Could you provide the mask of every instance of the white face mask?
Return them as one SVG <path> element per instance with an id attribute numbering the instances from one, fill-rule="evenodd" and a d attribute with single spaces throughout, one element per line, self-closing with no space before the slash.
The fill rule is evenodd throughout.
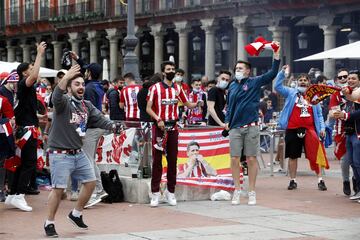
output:
<path id="1" fill-rule="evenodd" d="M 297 88 L 300 93 L 304 93 L 306 91 L 307 87 L 302 87 L 298 86 Z"/>
<path id="2" fill-rule="evenodd" d="M 221 89 L 226 89 L 227 85 L 228 87 L 228 82 L 223 80 L 220 80 L 218 84 L 218 87 Z"/>
<path id="3" fill-rule="evenodd" d="M 290 87 L 292 88 L 296 88 L 296 83 L 295 82 L 291 82 Z"/>
<path id="4" fill-rule="evenodd" d="M 320 73 L 316 73 L 314 74 L 315 78 L 319 77 L 321 74 Z"/>
<path id="5" fill-rule="evenodd" d="M 200 89 L 193 88 L 193 92 L 195 93 L 199 93 L 200 91 Z"/>
<path id="6" fill-rule="evenodd" d="M 182 76 L 175 76 L 174 79 L 174 81 L 179 82 L 180 82 L 184 79 L 183 78 Z"/>
<path id="7" fill-rule="evenodd" d="M 235 72 L 235 78 L 239 81 L 240 81 L 245 78 L 244 73 L 242 71 L 239 71 Z"/>
<path id="8" fill-rule="evenodd" d="M 347 87 L 348 86 L 347 82 L 343 83 L 337 82 L 336 84 L 337 86 L 342 88 L 343 87 Z"/>

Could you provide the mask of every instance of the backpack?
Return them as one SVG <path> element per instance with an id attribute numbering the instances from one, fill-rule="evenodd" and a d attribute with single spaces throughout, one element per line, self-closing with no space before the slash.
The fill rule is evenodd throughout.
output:
<path id="1" fill-rule="evenodd" d="M 119 177 L 118 174 L 117 170 L 114 169 L 107 173 L 104 171 L 101 172 L 101 178 L 104 190 L 108 193 L 107 197 L 103 199 L 103 202 L 107 203 L 122 202 L 124 201 L 124 198 L 123 187 Z"/>

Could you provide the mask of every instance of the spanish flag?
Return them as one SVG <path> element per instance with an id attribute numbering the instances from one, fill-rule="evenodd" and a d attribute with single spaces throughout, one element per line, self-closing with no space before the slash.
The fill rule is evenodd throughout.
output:
<path id="1" fill-rule="evenodd" d="M 318 174 L 320 173 L 320 169 L 322 168 L 329 169 L 329 166 L 328 161 L 323 143 L 319 140 L 319 138 L 314 129 L 308 129 L 306 130 L 305 139 L 305 153 L 306 157 L 309 161 L 311 169 L 317 173 Z"/>

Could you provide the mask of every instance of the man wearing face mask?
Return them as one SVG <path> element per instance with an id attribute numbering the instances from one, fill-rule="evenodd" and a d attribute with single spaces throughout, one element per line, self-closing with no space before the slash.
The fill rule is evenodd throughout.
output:
<path id="1" fill-rule="evenodd" d="M 90 123 L 95 127 L 111 130 L 116 128 L 115 124 L 111 121 L 104 117 L 102 113 L 88 101 L 84 100 L 85 85 L 84 80 L 80 72 L 80 66 L 75 65 L 67 72 L 54 90 L 52 98 L 54 106 L 54 111 L 52 125 L 49 135 L 49 155 L 52 185 L 52 190 L 49 195 L 48 200 L 48 214 L 44 226 L 45 233 L 49 237 L 57 237 L 58 235 L 55 229 L 55 216 L 60 203 L 63 192 L 67 185 L 67 181 L 70 175 L 80 182 L 82 186 L 78 200 L 74 209 L 68 215 L 68 220 L 78 228 L 86 231 L 89 227 L 83 222 L 82 211 L 85 205 L 89 199 L 95 187 L 96 176 L 88 158 L 82 149 L 84 136 L 87 129 L 86 125 Z"/>
<path id="2" fill-rule="evenodd" d="M 232 201 L 233 206 L 240 204 L 240 156 L 245 155 L 247 160 L 249 181 L 248 205 L 255 205 L 256 201 L 255 184 L 257 175 L 258 167 L 256 156 L 259 151 L 260 139 L 260 135 L 258 123 L 259 117 L 259 113 L 260 91 L 261 87 L 270 83 L 276 75 L 279 67 L 280 59 L 279 53 L 280 45 L 278 42 L 273 42 L 279 46 L 279 50 L 273 52 L 274 58 L 271 70 L 265 74 L 255 77 L 250 77 L 251 68 L 251 64 L 245 61 L 238 61 L 234 68 L 235 78 L 230 85 L 228 90 L 227 107 L 225 122 L 226 124 L 225 129 L 229 130 L 231 163 L 231 167 L 235 188 Z"/>
<path id="3" fill-rule="evenodd" d="M 213 126 L 218 126 L 225 127 L 225 122 L 224 124 L 225 118 L 224 110 L 226 103 L 226 99 L 225 97 L 226 93 L 225 91 L 228 86 L 229 83 L 231 78 L 231 74 L 229 71 L 225 70 L 221 70 L 217 79 L 217 83 L 216 86 L 211 88 L 208 93 L 208 103 L 207 101 L 209 115 L 208 124 L 208 125 Z"/>
<path id="4" fill-rule="evenodd" d="M 287 190 L 293 190 L 297 188 L 296 176 L 297 166 L 297 159 L 301 157 L 303 147 L 304 148 L 306 157 L 309 161 L 311 169 L 318 175 L 318 189 L 325 192 L 327 188 L 321 174 L 321 168 L 329 168 L 324 148 L 318 137 L 325 138 L 325 125 L 320 104 L 314 105 L 310 105 L 304 97 L 304 93 L 310 85 L 310 77 L 306 74 L 300 74 L 298 77 L 296 89 L 283 86 L 283 82 L 285 78 L 284 73 L 289 66 L 284 65 L 283 70 L 278 73 L 275 83 L 275 90 L 285 98 L 285 104 L 279 119 L 279 124 L 282 129 L 286 129 L 285 142 L 285 157 L 289 157 L 289 166 L 290 182 Z"/>
<path id="5" fill-rule="evenodd" d="M 187 113 L 188 119 L 189 124 L 197 124 L 206 125 L 206 112 L 207 108 L 206 103 L 206 95 L 204 91 L 202 91 L 201 86 L 201 80 L 199 79 L 193 79 L 191 86 L 192 86 L 192 90 L 189 95 L 189 101 L 195 103 L 196 103 L 201 100 L 200 106 L 197 107 L 193 109 L 188 109 Z"/>
<path id="6" fill-rule="evenodd" d="M 175 76 L 173 80 L 173 82 L 179 86 L 185 93 L 188 98 L 190 91 L 190 90 L 189 86 L 185 83 L 184 82 L 184 78 L 185 72 L 183 69 L 179 68 L 175 70 Z M 179 118 L 182 119 L 185 117 L 185 110 L 184 105 L 181 101 L 178 103 L 179 113 Z"/>
<path id="7" fill-rule="evenodd" d="M 162 157 L 164 152 L 165 152 L 167 163 L 167 190 L 165 193 L 169 205 L 174 206 L 177 204 L 174 192 L 176 183 L 177 160 L 178 146 L 178 135 L 177 122 L 179 117 L 178 104 L 179 101 L 183 102 L 186 107 L 193 108 L 197 106 L 197 103 L 190 103 L 183 89 L 181 89 L 178 85 L 173 83 L 173 79 L 175 75 L 175 64 L 170 61 L 166 61 L 161 64 L 161 68 L 164 80 L 151 86 L 148 93 L 146 110 L 155 123 L 152 130 L 153 156 L 152 154 L 153 160 L 151 186 L 152 195 L 150 205 L 152 207 L 157 207 L 159 203 L 160 193 L 160 184 L 162 173 Z M 161 144 L 162 149 L 157 147 Z"/>

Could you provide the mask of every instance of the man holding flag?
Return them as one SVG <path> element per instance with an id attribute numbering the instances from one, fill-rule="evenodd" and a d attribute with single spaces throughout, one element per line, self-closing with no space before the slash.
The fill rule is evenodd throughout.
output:
<path id="1" fill-rule="evenodd" d="M 278 74 L 275 83 L 275 90 L 285 98 L 285 104 L 280 116 L 279 121 L 280 126 L 282 129 L 286 129 L 285 144 L 285 157 L 289 157 L 289 171 L 291 179 L 287 190 L 292 190 L 297 188 L 296 176 L 297 166 L 297 159 L 301 157 L 303 147 L 304 147 L 306 156 L 309 160 L 311 169 L 316 172 L 318 179 L 318 190 L 323 191 L 328 190 L 321 175 L 321 168 L 329 168 L 327 159 L 323 144 L 319 140 L 320 135 L 323 139 L 325 136 L 325 126 L 320 104 L 312 105 L 306 100 L 304 94 L 310 85 L 310 80 L 307 74 L 301 74 L 298 78 L 297 88 L 293 88 L 287 87 L 282 84 L 285 78 L 285 73 L 289 68 L 286 64 Z"/>

